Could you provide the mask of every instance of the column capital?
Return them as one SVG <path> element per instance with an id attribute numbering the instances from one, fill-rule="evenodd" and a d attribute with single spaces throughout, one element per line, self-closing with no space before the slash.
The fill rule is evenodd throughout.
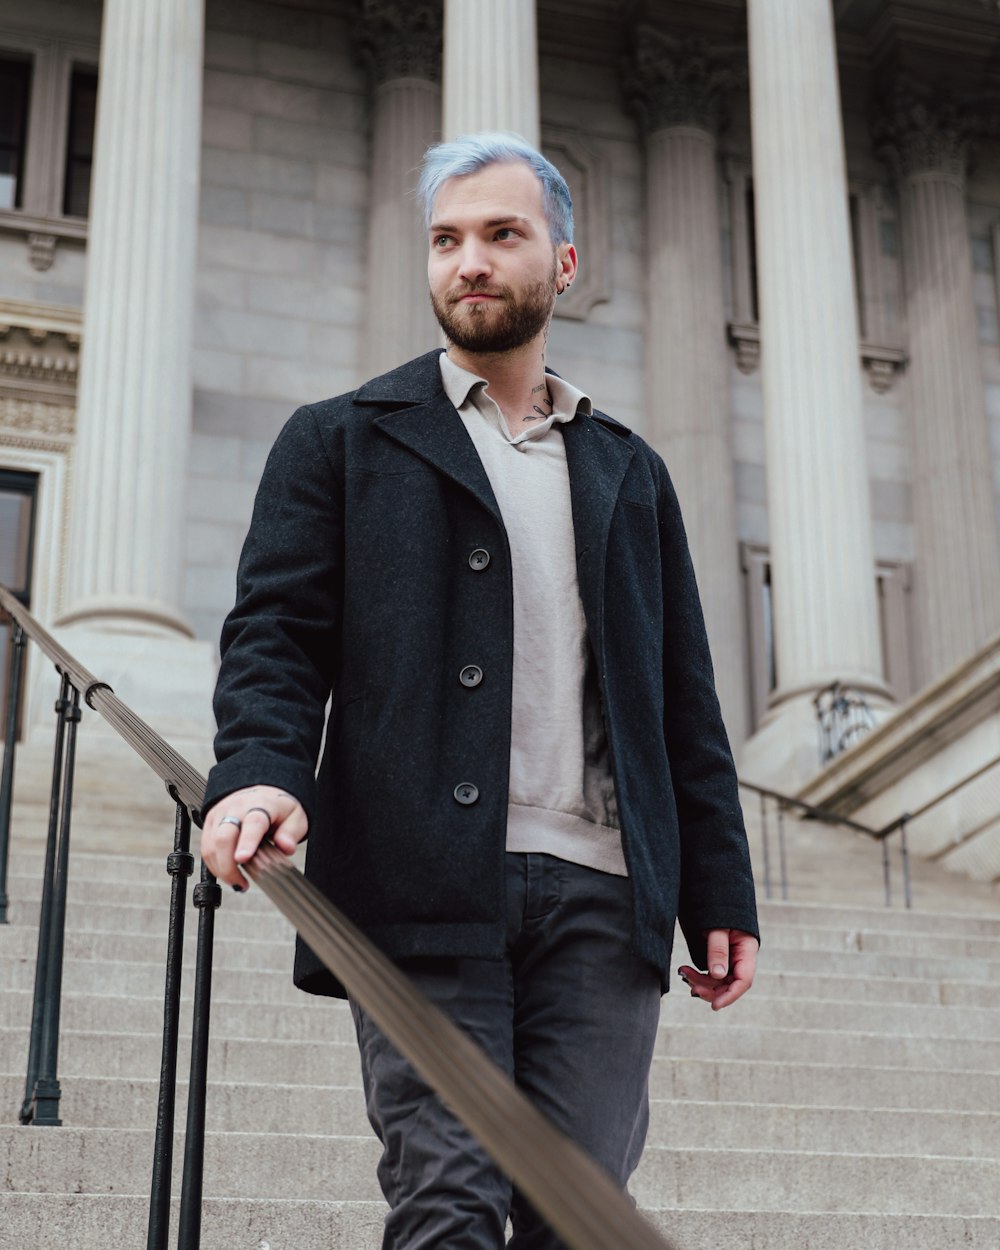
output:
<path id="1" fill-rule="evenodd" d="M 646 23 L 638 23 L 633 30 L 632 46 L 624 67 L 626 99 L 646 135 L 674 126 L 694 126 L 716 135 L 722 121 L 726 94 L 746 80 L 746 71 L 727 50 L 716 49 L 699 37 L 677 38 Z"/>
<path id="2" fill-rule="evenodd" d="M 972 139 L 976 123 L 970 111 L 947 97 L 931 95 L 907 78 L 900 77 L 878 107 L 871 122 L 871 130 L 877 153 L 887 163 L 898 182 L 920 175 L 938 175 L 964 186 Z"/>
<path id="3" fill-rule="evenodd" d="M 442 36 L 443 25 L 442 0 L 363 0 L 362 20 L 358 38 L 359 52 L 367 64 L 376 85 L 398 78 L 415 77 L 439 83 L 441 78 Z"/>

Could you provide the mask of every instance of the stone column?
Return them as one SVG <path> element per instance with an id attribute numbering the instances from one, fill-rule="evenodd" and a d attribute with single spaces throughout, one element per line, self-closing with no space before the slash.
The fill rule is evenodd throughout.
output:
<path id="1" fill-rule="evenodd" d="M 750 779 L 771 779 L 789 787 L 818 770 L 817 732 L 812 700 L 817 691 L 837 679 L 877 699 L 884 696 L 862 404 L 857 315 L 854 294 L 846 175 L 832 11 L 829 0 L 750 0 L 748 14 L 757 251 L 777 687 L 766 722 L 743 756 Z"/>
<path id="2" fill-rule="evenodd" d="M 194 642 L 180 611 L 191 401 L 203 55 L 203 0 L 105 0 L 92 200 L 89 227 L 77 436 L 73 465 L 65 609 L 58 620 L 70 649 L 164 732 L 206 738 L 211 728 L 212 646 Z"/>
<path id="3" fill-rule="evenodd" d="M 650 27 L 636 30 L 635 53 L 628 80 L 632 102 L 646 138 L 647 321 L 646 328 L 646 406 L 650 441 L 666 460 L 680 498 L 704 608 L 723 713 L 733 746 L 741 744 L 750 730 L 731 436 L 716 135 L 722 96 L 735 77 L 699 43 L 671 41 Z"/>
<path id="4" fill-rule="evenodd" d="M 496 5 L 478 0 L 445 0 L 443 133 L 446 139 L 481 130 L 508 130 L 516 132 L 537 148 L 540 141 L 536 0 L 508 0 Z"/>
<path id="5" fill-rule="evenodd" d="M 77 436 L 75 452 L 67 607 L 61 621 L 86 621 L 98 628 L 124 623 L 130 631 L 190 634 L 179 613 L 180 574 L 191 401 L 191 364 L 200 149 L 203 0 L 105 0 L 94 172 L 87 259 Z"/>
<path id="6" fill-rule="evenodd" d="M 902 83 L 885 115 L 875 124 L 875 134 L 896 175 L 900 196 L 903 264 L 909 339 L 908 377 L 912 419 L 913 505 L 916 542 L 914 593 L 920 676 L 927 683 L 975 652 L 1000 628 L 1000 558 L 990 444 L 977 330 L 965 192 L 968 135 L 959 112 L 947 104 L 929 105 Z"/>
<path id="7" fill-rule="evenodd" d="M 426 266 L 427 242 L 414 193 L 421 159 L 426 149 L 439 138 L 441 105 L 440 76 L 442 26 L 440 0 L 416 3 L 405 0 L 365 0 L 361 49 L 369 64 L 372 81 L 371 191 L 369 201 L 368 268 L 364 376 L 379 374 L 437 345 L 437 325 L 429 304 Z"/>

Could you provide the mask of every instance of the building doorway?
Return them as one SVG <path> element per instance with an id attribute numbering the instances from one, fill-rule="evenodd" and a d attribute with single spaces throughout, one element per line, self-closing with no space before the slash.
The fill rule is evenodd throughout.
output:
<path id="1" fill-rule="evenodd" d="M 13 593 L 25 607 L 30 608 L 38 474 L 0 468 L 0 583 Z M 6 709 L 10 656 L 10 622 L 5 613 L 0 612 L 0 712 Z M 19 738 L 22 712 L 19 706 L 17 721 Z M 4 733 L 4 722 L 0 720 L 0 734 Z"/>

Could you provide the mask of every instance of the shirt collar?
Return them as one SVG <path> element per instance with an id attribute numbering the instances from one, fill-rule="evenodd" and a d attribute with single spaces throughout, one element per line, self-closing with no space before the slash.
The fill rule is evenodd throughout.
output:
<path id="1" fill-rule="evenodd" d="M 486 388 L 488 384 L 486 379 L 463 368 L 453 361 L 445 351 L 440 354 L 440 367 L 443 386 L 447 397 L 456 409 L 460 409 L 469 399 L 473 390 Z M 546 371 L 546 379 L 554 407 L 554 421 L 568 422 L 579 412 L 592 415 L 592 402 L 588 395 L 554 373 Z"/>

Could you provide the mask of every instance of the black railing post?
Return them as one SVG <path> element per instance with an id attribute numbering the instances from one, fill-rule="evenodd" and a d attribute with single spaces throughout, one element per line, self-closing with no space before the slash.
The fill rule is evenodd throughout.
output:
<path id="1" fill-rule="evenodd" d="M 193 872 L 194 858 L 190 852 L 191 820 L 187 809 L 172 788 L 168 787 L 176 804 L 176 813 L 173 851 L 167 858 L 166 869 L 171 878 L 171 890 L 168 928 L 164 1002 L 164 1015 L 160 1078 L 154 1147 L 147 1244 L 147 1250 L 167 1250 L 168 1243 L 176 1095 L 176 1088 L 186 891 L 186 882 Z"/>
<path id="2" fill-rule="evenodd" d="M 7 687 L 7 698 L 4 719 L 5 730 L 3 762 L 0 771 L 0 925 L 8 922 L 8 899 L 7 886 L 11 813 L 13 790 L 13 780 L 21 684 L 25 646 L 24 631 L 20 624 L 11 619 L 11 649 Z"/>
<path id="3" fill-rule="evenodd" d="M 905 814 L 901 819 L 899 828 L 901 849 L 901 859 L 905 908 L 912 909 L 912 901 L 909 854 L 907 836 L 907 822 L 908 818 Z"/>
<path id="4" fill-rule="evenodd" d="M 194 994 L 190 1076 L 189 1080 L 184 1162 L 179 1218 L 178 1250 L 199 1250 L 200 1243 L 205 1134 L 205 1116 L 215 912 L 221 903 L 221 887 L 202 863 L 200 883 L 193 890 L 193 901 L 199 912 Z"/>
<path id="5" fill-rule="evenodd" d="M 74 688 L 63 714 L 66 725 L 66 736 L 62 778 L 58 846 L 52 897 L 51 926 L 45 987 L 44 1023 L 38 1077 L 35 1086 L 33 1123 L 40 1126 L 58 1126 L 62 1123 L 58 1115 L 61 1092 L 58 1076 L 58 1059 L 70 835 L 77 728 L 81 719 L 80 692 Z"/>
<path id="6" fill-rule="evenodd" d="M 28 1124 L 33 1120 L 35 1090 L 39 1069 L 45 1017 L 46 990 L 48 975 L 52 909 L 63 777 L 63 762 L 67 725 L 65 713 L 69 706 L 70 682 L 64 673 L 61 682 L 60 694 L 55 704 L 56 725 L 45 859 L 42 881 L 30 1036 L 25 1093 L 19 1117 L 22 1124 Z"/>
<path id="7" fill-rule="evenodd" d="M 891 891 L 891 874 L 890 855 L 887 835 L 883 834 L 881 837 L 884 884 L 885 906 L 889 908 L 892 904 Z"/>
<path id="8" fill-rule="evenodd" d="M 784 819 L 785 809 L 785 804 L 779 801 L 777 805 L 778 817 L 778 841 L 781 896 L 783 902 L 788 900 L 788 881 Z"/>
<path id="9" fill-rule="evenodd" d="M 762 847 L 764 866 L 764 876 L 765 898 L 770 900 L 772 896 L 770 856 L 767 810 L 767 796 L 762 792 L 760 796 Z"/>

